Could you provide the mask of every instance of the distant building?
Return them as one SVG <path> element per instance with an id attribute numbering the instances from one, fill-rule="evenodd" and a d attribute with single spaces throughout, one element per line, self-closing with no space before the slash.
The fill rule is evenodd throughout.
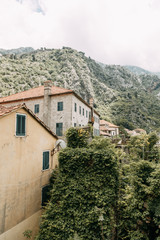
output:
<path id="1" fill-rule="evenodd" d="M 34 236 L 38 228 L 42 206 L 45 201 L 45 194 L 51 173 L 57 164 L 57 159 L 55 153 L 53 156 L 53 151 L 55 148 L 55 144 L 58 138 L 36 115 L 24 105 L 17 105 L 19 106 L 9 107 L 0 106 L 0 148 L 1 152 L 0 161 L 0 240 L 24 240 L 23 232 L 29 229 L 32 230 Z"/>
<path id="2" fill-rule="evenodd" d="M 100 120 L 100 135 L 105 137 L 109 137 L 118 136 L 119 134 L 119 127 L 109 122 L 104 120 Z"/>
<path id="3" fill-rule="evenodd" d="M 86 126 L 89 122 L 93 122 L 93 134 L 98 136 L 100 131 L 99 126 L 99 115 L 93 108 L 93 100 L 90 105 L 72 90 L 70 90 L 54 86 L 52 86 L 52 81 L 48 81 L 43 84 L 45 85 L 39 87 L 5 97 L 0 98 L 0 104 L 11 106 L 21 103 L 26 103 L 27 107 L 31 109 L 46 125 L 50 127 L 52 131 L 56 133 L 57 136 L 63 136 L 68 128 L 73 127 L 77 127 Z"/>
<path id="4" fill-rule="evenodd" d="M 137 136 L 142 134 L 146 134 L 146 131 L 143 129 L 136 129 L 132 130 L 126 129 L 124 130 L 131 136 Z"/>

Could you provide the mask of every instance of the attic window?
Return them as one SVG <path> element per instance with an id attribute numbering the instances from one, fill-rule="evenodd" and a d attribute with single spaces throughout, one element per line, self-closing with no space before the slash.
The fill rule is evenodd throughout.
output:
<path id="1" fill-rule="evenodd" d="M 25 136 L 26 132 L 26 115 L 22 114 L 17 114 L 16 117 L 16 136 Z"/>

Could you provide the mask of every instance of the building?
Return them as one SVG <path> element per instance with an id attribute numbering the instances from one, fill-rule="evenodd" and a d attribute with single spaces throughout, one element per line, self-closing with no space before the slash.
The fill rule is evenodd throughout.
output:
<path id="1" fill-rule="evenodd" d="M 49 179 L 52 171 L 55 167 L 57 163 L 56 154 L 53 154 L 56 142 L 58 138 L 36 115 L 23 104 L 23 105 L 8 107 L 0 106 L 0 131 L 1 135 L 0 140 L 0 147 L 1 151 L 0 162 L 0 240 L 24 240 L 23 232 L 29 229 L 33 231 L 34 236 L 38 228 L 42 205 L 44 204 L 46 187 L 49 182 Z"/>
<path id="2" fill-rule="evenodd" d="M 104 120 L 100 120 L 100 135 L 104 136 L 105 137 L 109 137 L 118 136 L 119 134 L 119 127 L 109 122 Z"/>
<path id="3" fill-rule="evenodd" d="M 127 135 L 133 136 L 137 136 L 142 134 L 146 134 L 146 131 L 143 129 L 138 129 L 130 130 L 125 128 L 125 131 L 129 134 Z"/>
<path id="4" fill-rule="evenodd" d="M 45 85 L 39 87 L 5 97 L 0 98 L 0 104 L 6 105 L 8 106 L 12 106 L 18 103 L 26 103 L 27 107 L 33 111 L 47 126 L 49 126 L 52 131 L 56 133 L 57 136 L 63 136 L 68 128 L 73 127 L 87 126 L 89 121 L 93 123 L 93 131 L 94 135 L 99 135 L 99 115 L 93 108 L 93 100 L 90 105 L 72 90 L 70 90 L 54 86 L 52 86 L 52 81 L 48 81 L 43 84 Z"/>

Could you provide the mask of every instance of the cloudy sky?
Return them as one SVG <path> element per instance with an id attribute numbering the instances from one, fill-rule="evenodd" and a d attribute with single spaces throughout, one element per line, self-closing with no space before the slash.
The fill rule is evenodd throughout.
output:
<path id="1" fill-rule="evenodd" d="M 41 47 L 54 48 L 60 48 L 64 46 L 70 47 L 83 52 L 88 56 L 98 61 L 108 64 L 135 65 L 151 71 L 160 71 L 160 0 L 0 0 L 0 48 L 8 49 L 22 47 L 30 46 L 36 49 Z"/>

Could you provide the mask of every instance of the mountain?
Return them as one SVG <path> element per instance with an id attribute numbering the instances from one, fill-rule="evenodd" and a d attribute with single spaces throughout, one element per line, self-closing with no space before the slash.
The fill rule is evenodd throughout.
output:
<path id="1" fill-rule="evenodd" d="M 23 48 L 25 47 L 22 47 L 20 48 L 7 50 L 3 49 L 0 48 L 0 54 L 4 55 L 9 54 L 19 54 L 32 52 L 35 50 L 33 48 L 29 47 Z"/>
<path id="2" fill-rule="evenodd" d="M 157 76 L 148 74 L 138 75 L 135 74 L 125 67 L 117 65 L 107 65 L 99 63 L 92 59 L 85 56 L 84 52 L 79 52 L 73 49 L 64 46 L 62 49 L 43 49 L 21 54 L 10 54 L 0 57 L 0 96 L 3 96 L 32 88 L 42 84 L 47 80 L 52 80 L 55 85 L 75 90 L 83 98 L 88 102 L 91 96 L 94 98 L 94 107 L 101 115 L 101 117 L 114 123 L 118 124 L 122 124 L 131 128 L 143 128 L 148 131 L 155 130 L 159 130 L 160 126 L 159 114 L 160 104 L 159 95 L 160 97 L 160 78 Z"/>
<path id="3" fill-rule="evenodd" d="M 128 65 L 123 67 L 127 68 L 129 71 L 130 71 L 137 75 L 147 74 L 151 74 L 153 73 L 142 68 L 136 66 L 132 66 Z"/>

